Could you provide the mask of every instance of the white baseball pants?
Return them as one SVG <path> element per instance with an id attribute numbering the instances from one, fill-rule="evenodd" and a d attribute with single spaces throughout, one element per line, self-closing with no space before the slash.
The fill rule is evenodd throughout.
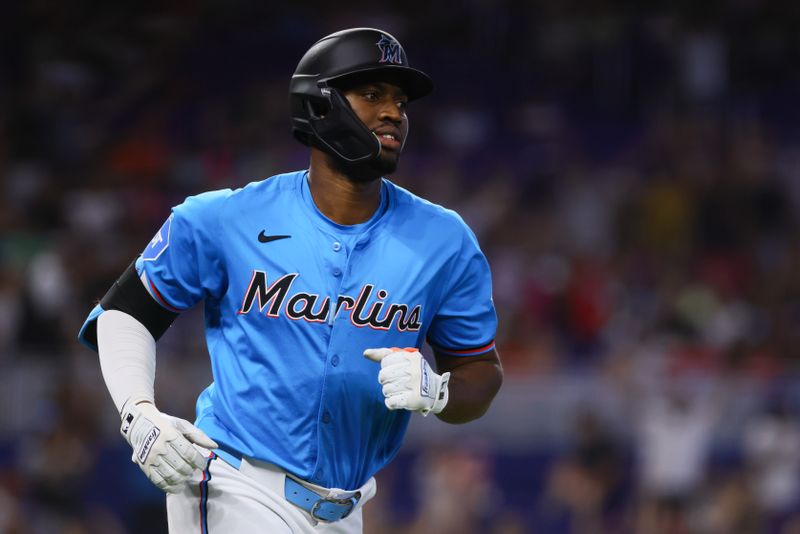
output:
<path id="1" fill-rule="evenodd" d="M 348 516 L 335 522 L 321 522 L 314 519 L 310 513 L 286 500 L 284 489 L 286 478 L 285 472 L 270 464 L 243 459 L 239 470 L 214 454 L 206 470 L 193 478 L 180 493 L 167 495 L 168 531 L 172 534 L 362 534 L 362 505 L 376 494 L 375 478 L 371 478 L 359 491 L 362 495 Z M 323 496 L 339 497 L 340 490 L 330 490 L 303 482 L 304 486 Z"/>

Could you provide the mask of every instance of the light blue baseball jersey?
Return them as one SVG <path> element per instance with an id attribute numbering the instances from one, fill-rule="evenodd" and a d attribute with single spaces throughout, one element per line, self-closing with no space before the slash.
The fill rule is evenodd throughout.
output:
<path id="1" fill-rule="evenodd" d="M 356 489 L 396 456 L 412 412 L 387 410 L 377 376 L 381 366 L 361 355 L 365 349 L 379 347 L 422 347 L 424 340 L 446 354 L 468 357 L 493 350 L 496 325 L 489 267 L 473 233 L 456 213 L 426 201 L 383 179 L 381 205 L 369 222 L 347 227 L 332 222 L 314 206 L 305 171 L 279 175 L 238 189 L 216 191 L 190 197 L 176 208 L 137 261 L 138 270 L 145 273 L 151 294 L 166 308 L 180 312 L 204 300 L 206 336 L 214 382 L 200 394 L 197 404 L 197 425 L 224 448 L 277 465 L 299 477 L 323 486 Z M 102 312 L 95 308 L 81 331 Z"/>

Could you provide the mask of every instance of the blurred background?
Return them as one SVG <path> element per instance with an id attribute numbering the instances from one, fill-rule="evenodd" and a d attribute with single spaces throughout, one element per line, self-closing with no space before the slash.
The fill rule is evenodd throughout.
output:
<path id="1" fill-rule="evenodd" d="M 364 511 L 367 533 L 800 533 L 800 395 L 797 348 L 800 331 L 800 104 L 800 10 L 793 0 L 756 0 L 651 2 L 468 0 L 457 5 L 411 0 L 392 6 L 351 1 L 310 3 L 229 1 L 4 2 L 0 19 L 0 529 L 1 533 L 164 533 L 164 498 L 129 461 L 129 446 L 117 435 L 118 416 L 100 378 L 96 356 L 75 341 L 84 316 L 187 194 L 234 186 L 307 166 L 307 150 L 290 136 L 287 103 L 288 79 L 302 53 L 320 37 L 346 27 L 375 25 L 400 39 L 414 65 L 434 77 L 435 93 L 409 108 L 412 135 L 394 182 L 461 213 L 475 231 L 492 266 L 505 384 L 487 416 L 463 427 L 415 417 L 402 453 L 379 477 L 379 494 Z M 192 419 L 195 396 L 210 380 L 199 309 L 179 319 L 160 343 L 156 400 L 163 411 Z"/>

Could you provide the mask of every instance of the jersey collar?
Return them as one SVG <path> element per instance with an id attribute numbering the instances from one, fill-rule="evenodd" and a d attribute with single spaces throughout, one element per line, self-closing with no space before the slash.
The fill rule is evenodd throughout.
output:
<path id="1" fill-rule="evenodd" d="M 371 218 L 365 222 L 354 225 L 341 225 L 331 220 L 320 211 L 313 200 L 308 181 L 308 170 L 300 174 L 300 188 L 301 203 L 310 219 L 316 226 L 324 231 L 340 234 L 358 235 L 366 232 L 381 222 L 387 212 L 390 203 L 389 194 L 389 185 L 385 179 L 381 177 L 381 195 L 380 204 Z"/>

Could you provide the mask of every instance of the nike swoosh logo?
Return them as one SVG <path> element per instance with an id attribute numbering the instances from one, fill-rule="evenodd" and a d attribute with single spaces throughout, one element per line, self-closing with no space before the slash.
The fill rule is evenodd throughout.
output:
<path id="1" fill-rule="evenodd" d="M 282 239 L 290 238 L 290 235 L 269 235 L 271 236 L 266 235 L 263 229 L 258 236 L 258 241 L 262 243 L 266 243 Z"/>

